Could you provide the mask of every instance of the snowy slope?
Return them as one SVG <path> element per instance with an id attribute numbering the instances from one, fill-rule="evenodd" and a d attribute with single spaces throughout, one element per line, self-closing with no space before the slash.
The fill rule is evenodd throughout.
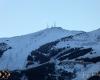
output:
<path id="1" fill-rule="evenodd" d="M 46 43 L 59 39 L 66 36 L 73 35 L 80 33 L 85 33 L 81 31 L 71 31 L 65 30 L 59 27 L 54 27 L 52 28 L 48 28 L 44 30 L 34 33 L 26 35 L 20 36 L 9 38 L 2 38 L 0 39 L 0 43 L 5 43 L 10 47 L 12 48 L 7 50 L 6 50 L 0 58 L 0 70 L 4 69 L 13 70 L 17 69 L 21 69 L 25 68 L 27 57 L 31 52 L 31 51 L 36 49 L 40 46 Z"/>
<path id="2" fill-rule="evenodd" d="M 66 71 L 70 72 L 69 74 L 71 73 L 75 75 L 76 77 L 73 78 L 73 80 L 86 80 L 92 76 L 98 74 L 96 73 L 100 72 L 100 48 L 99 50 L 100 46 L 100 34 L 99 36 L 100 32 L 100 29 L 97 30 L 89 32 L 85 32 L 69 36 L 58 39 L 49 43 L 45 44 L 41 46 L 37 49 L 32 51 L 28 58 L 27 59 L 27 63 L 28 61 L 27 65 L 29 68 L 32 67 L 37 64 L 37 65 L 41 65 L 43 62 L 43 64 L 48 62 L 54 62 L 56 66 L 55 65 L 56 69 L 55 71 L 58 73 L 56 73 L 57 77 L 59 74 L 61 77 L 61 72 Z M 59 73 L 58 75 L 59 71 L 61 71 L 60 74 Z M 70 80 L 72 80 L 72 76 L 71 79 L 67 79 Z M 66 78 L 63 79 L 66 80 Z"/>
<path id="3" fill-rule="evenodd" d="M 71 39 L 67 41 L 68 40 L 63 41 L 58 44 L 57 43 L 57 47 L 64 47 L 66 44 L 66 47 L 68 43 L 71 47 L 84 47 L 88 48 L 89 47 L 93 48 L 96 53 L 97 54 L 91 55 L 94 56 L 99 56 L 100 55 L 99 51 L 100 53 L 100 48 L 99 50 L 100 44 L 100 29 L 97 30 L 85 33 L 77 34 L 72 37 L 72 39 Z M 92 56 L 86 55 L 90 57 Z"/>

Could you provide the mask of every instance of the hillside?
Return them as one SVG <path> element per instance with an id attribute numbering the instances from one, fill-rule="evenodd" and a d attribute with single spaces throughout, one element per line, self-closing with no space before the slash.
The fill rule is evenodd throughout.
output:
<path id="1" fill-rule="evenodd" d="M 98 76 L 95 74 L 99 74 L 100 70 L 100 48 L 99 50 L 100 44 L 100 29 L 93 31 L 89 32 L 79 31 L 71 31 L 63 29 L 59 27 L 54 27 L 52 28 L 48 28 L 44 30 L 34 33 L 26 35 L 9 38 L 1 38 L 0 41 L 0 70 L 7 70 L 11 72 L 14 76 L 11 76 L 11 78 L 7 80 L 9 80 L 14 78 L 17 77 L 16 80 L 26 80 L 24 79 L 31 80 L 74 80 L 91 80 L 95 77 L 92 76 Z"/>

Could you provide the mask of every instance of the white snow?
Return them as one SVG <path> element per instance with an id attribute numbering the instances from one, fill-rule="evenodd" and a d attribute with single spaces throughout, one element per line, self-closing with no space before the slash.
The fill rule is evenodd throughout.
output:
<path id="1" fill-rule="evenodd" d="M 48 28 L 44 30 L 34 33 L 26 35 L 9 38 L 6 38 L 0 39 L 0 43 L 4 42 L 8 44 L 8 45 L 12 47 L 12 49 L 7 50 L 0 59 L 0 67 L 1 71 L 3 69 L 15 70 L 16 69 L 23 69 L 25 67 L 26 63 L 27 56 L 31 53 L 31 51 L 38 48 L 39 46 L 52 41 L 59 39 L 66 36 L 73 35 L 80 33 L 82 32 L 80 31 L 71 31 L 65 30 L 61 28 L 57 27 L 52 27 L 54 28 Z"/>
<path id="2" fill-rule="evenodd" d="M 8 44 L 8 46 L 12 47 L 12 49 L 8 49 L 7 51 L 3 53 L 2 57 L 0 57 L 0 70 L 6 69 L 11 70 L 20 69 L 24 69 L 26 65 L 27 56 L 31 53 L 31 51 L 36 49 L 40 47 L 42 45 L 49 42 L 54 41 L 61 38 L 72 35 L 74 36 L 71 40 L 65 41 L 61 41 L 54 47 L 57 48 L 61 48 L 69 46 L 72 48 L 79 47 L 89 48 L 93 48 L 93 51 L 97 53 L 91 54 L 93 55 L 89 54 L 88 54 L 84 56 L 82 56 L 83 58 L 88 57 L 90 58 L 100 56 L 100 29 L 90 32 L 75 31 L 71 31 L 65 30 L 59 27 L 55 27 L 51 28 L 48 28 L 44 30 L 34 33 L 26 35 L 20 36 L 9 38 L 2 38 L 0 39 L 0 43 L 2 43 L 3 42 Z M 61 68 L 67 70 L 65 71 L 73 72 L 75 68 L 78 72 L 77 73 L 77 77 L 74 79 L 72 80 L 85 80 L 91 76 L 91 74 L 96 73 L 99 71 L 100 71 L 100 63 L 95 63 L 97 64 L 90 64 L 85 68 L 84 69 L 83 65 L 79 64 L 74 65 L 70 64 L 72 65 L 62 66 L 64 65 L 60 66 L 56 66 L 56 68 L 60 69 Z M 38 63 L 34 64 L 36 65 L 32 65 L 32 67 L 34 66 L 38 66 Z M 57 63 L 59 63 L 58 61 Z"/>
<path id="3" fill-rule="evenodd" d="M 89 54 L 88 54 L 84 56 L 82 56 L 83 58 L 88 57 L 90 58 L 100 56 L 100 42 L 99 37 L 100 39 L 100 29 L 90 32 L 73 31 L 64 30 L 64 29 L 58 27 L 58 28 L 56 27 L 52 27 L 54 28 L 48 28 L 44 30 L 34 33 L 26 35 L 16 37 L 8 38 L 2 38 L 0 39 L 0 43 L 2 43 L 3 42 L 9 44 L 7 45 L 13 48 L 11 49 L 10 49 L 5 52 L 4 53 L 0 59 L 0 70 L 7 69 L 11 70 L 20 69 L 24 69 L 26 65 L 27 56 L 31 53 L 31 51 L 36 49 L 40 47 L 42 45 L 49 42 L 54 41 L 61 38 L 72 35 L 74 36 L 71 40 L 65 41 L 61 41 L 54 47 L 57 48 L 61 48 L 69 46 L 72 48 L 79 47 L 89 48 L 93 48 L 93 51 L 97 53 L 91 54 L 93 55 Z M 97 64 L 89 64 L 85 69 L 83 65 L 79 64 L 71 65 L 73 64 L 68 65 L 70 64 L 63 66 L 65 65 L 60 66 L 56 66 L 56 68 L 60 69 L 61 68 L 67 71 L 72 72 L 73 72 L 75 68 L 78 72 L 77 73 L 77 77 L 74 79 L 72 80 L 85 80 L 91 76 L 91 74 L 96 73 L 99 71 L 100 71 L 100 63 L 95 63 Z M 38 63 L 34 64 L 36 65 L 32 65 L 32 67 L 38 66 Z M 58 63 L 60 62 L 55 61 Z M 51 60 L 52 62 L 52 59 Z"/>

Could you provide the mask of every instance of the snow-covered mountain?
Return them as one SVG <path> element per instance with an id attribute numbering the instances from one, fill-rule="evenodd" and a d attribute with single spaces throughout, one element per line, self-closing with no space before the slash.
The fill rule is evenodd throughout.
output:
<path id="1" fill-rule="evenodd" d="M 25 80 L 26 77 L 29 80 L 71 80 L 92 80 L 94 79 L 92 77 L 96 76 L 96 78 L 94 80 L 96 80 L 97 76 L 96 74 L 100 74 L 100 48 L 99 50 L 100 44 L 100 29 L 93 31 L 89 32 L 79 31 L 73 31 L 65 30 L 59 27 L 54 27 L 52 28 L 48 28 L 44 30 L 34 33 L 26 35 L 15 37 L 10 38 L 6 38 L 0 39 L 0 69 L 3 70 L 7 70 L 7 69 L 12 71 L 15 70 L 21 70 L 20 75 L 24 74 L 25 76 L 24 75 L 25 78 L 20 80 Z"/>
<path id="2" fill-rule="evenodd" d="M 27 57 L 31 52 L 32 50 L 36 49 L 40 46 L 46 43 L 59 39 L 66 36 L 73 35 L 80 33 L 83 33 L 80 31 L 71 31 L 65 30 L 59 27 L 54 27 L 52 28 L 48 28 L 44 30 L 34 33 L 26 35 L 16 37 L 8 38 L 0 39 L 0 43 L 2 44 L 3 43 L 8 44 L 6 45 L 12 48 L 7 50 L 6 50 L 0 58 L 0 67 L 1 71 L 3 69 L 15 70 L 13 69 L 23 69 L 25 66 Z"/>
<path id="3" fill-rule="evenodd" d="M 66 73 L 64 74 L 73 73 L 72 75 L 73 75 L 77 76 L 73 78 L 70 74 L 71 78 L 67 76 L 67 79 L 65 75 L 64 80 L 73 80 L 71 79 L 76 80 L 86 80 L 90 77 L 100 72 L 100 52 L 99 54 L 100 50 L 99 48 L 100 46 L 100 39 L 99 41 L 100 34 L 99 36 L 100 32 L 100 29 L 90 32 L 85 32 L 69 36 L 61 38 L 62 39 L 58 39 L 52 42 L 45 44 L 41 46 L 37 49 L 32 51 L 30 55 L 28 56 L 27 61 L 28 61 L 27 66 L 30 67 L 30 66 L 33 67 L 37 65 L 39 65 L 49 61 L 50 62 L 54 62 L 55 64 L 56 69 L 55 69 L 57 76 L 59 72 L 60 77 L 62 72 L 62 71 L 66 71 Z M 59 80 L 58 78 L 57 80 Z M 94 80 L 96 80 L 95 78 Z"/>

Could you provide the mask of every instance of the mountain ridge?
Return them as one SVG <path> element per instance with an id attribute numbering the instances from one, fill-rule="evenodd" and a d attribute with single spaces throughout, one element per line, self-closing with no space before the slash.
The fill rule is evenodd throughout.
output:
<path id="1" fill-rule="evenodd" d="M 9 50 L 8 50 L 5 52 L 4 53 L 0 59 L 1 65 L 0 64 L 0 69 L 4 69 L 6 68 L 11 69 L 15 69 L 19 68 L 18 69 L 20 68 L 18 67 L 23 68 L 26 62 L 25 61 L 28 55 L 28 53 L 29 55 L 31 51 L 38 48 L 39 46 L 49 42 L 54 41 L 65 36 L 73 35 L 79 33 L 81 32 L 79 32 L 67 31 L 61 28 L 49 28 L 44 30 L 43 30 L 35 33 L 26 35 L 19 37 L 14 37 L 10 38 L 0 39 L 0 43 L 4 43 L 3 42 L 7 44 L 13 48 Z M 8 63 L 11 61 L 13 63 Z M 21 65 L 16 65 L 19 64 Z"/>
<path id="2" fill-rule="evenodd" d="M 99 32 L 100 34 L 99 29 L 91 32 L 75 31 L 73 31 L 65 30 L 59 27 L 55 27 L 51 28 L 48 28 L 44 30 L 34 33 L 17 37 L 8 38 L 0 39 L 0 70 L 8 70 L 13 72 L 17 70 L 21 73 L 17 73 L 21 75 L 22 75 L 23 70 L 25 70 L 24 73 L 25 74 L 28 76 L 25 76 L 30 78 L 27 80 L 34 80 L 32 79 L 40 80 L 40 79 L 39 77 L 35 77 L 40 75 L 37 75 L 39 74 L 44 75 L 40 77 L 44 77 L 42 80 L 47 76 L 48 72 L 51 68 L 50 69 L 46 67 L 52 66 L 54 66 L 53 67 L 52 71 L 50 71 L 50 74 L 61 75 L 63 75 L 62 71 L 63 73 L 70 75 L 68 76 L 68 80 L 81 80 L 79 79 L 85 80 L 89 78 L 90 74 L 88 74 L 88 77 L 86 78 L 82 78 L 82 73 L 88 73 L 90 72 L 92 75 L 92 72 L 97 73 L 99 73 L 100 69 L 99 70 L 100 54 L 100 48 L 99 50 L 100 45 Z M 43 69 L 46 69 L 46 74 L 45 74 L 41 74 Z M 32 71 L 33 74 L 37 73 L 33 78 L 32 76 L 34 75 L 28 75 L 31 73 L 30 70 Z M 66 76 L 65 74 L 63 80 L 66 80 Z M 53 62 L 53 64 L 50 63 L 50 65 L 48 62 Z M 38 72 L 34 72 L 34 70 L 36 71 Z M 44 63 L 48 63 L 49 64 L 47 64 Z M 38 66 L 42 65 L 41 66 L 41 67 Z M 54 80 L 56 80 L 55 77 Z M 63 62 L 64 60 L 64 64 Z M 35 70 L 34 68 L 35 66 Z M 56 74 L 55 72 L 56 70 Z M 50 80 L 52 80 L 51 78 Z M 54 68 L 55 67 L 57 68 Z M 40 70 L 37 70 L 38 69 Z M 70 77 L 71 76 L 73 77 Z"/>

